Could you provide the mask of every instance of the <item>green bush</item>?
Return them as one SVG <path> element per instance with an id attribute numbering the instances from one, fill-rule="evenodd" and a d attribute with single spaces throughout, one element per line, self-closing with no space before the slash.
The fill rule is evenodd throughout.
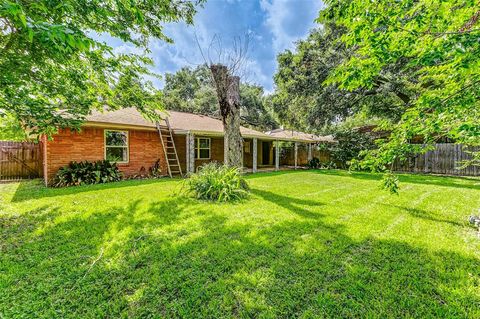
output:
<path id="1" fill-rule="evenodd" d="M 316 169 L 320 167 L 320 160 L 316 157 L 314 157 L 308 161 L 307 166 L 311 169 Z"/>
<path id="2" fill-rule="evenodd" d="M 158 159 L 149 169 L 149 176 L 154 177 L 159 177 L 163 176 L 163 171 L 162 173 L 160 159 Z"/>
<path id="3" fill-rule="evenodd" d="M 320 166 L 321 168 L 326 169 L 336 169 L 337 167 L 336 163 L 333 161 L 326 161 L 328 162 L 321 163 Z"/>
<path id="4" fill-rule="evenodd" d="M 189 179 L 186 180 L 187 187 L 189 192 L 199 199 L 223 202 L 227 202 L 245 198 L 248 194 L 249 188 L 239 169 L 234 167 L 229 167 L 215 163 L 209 163 L 200 167 L 198 172 L 191 175 Z"/>
<path id="5" fill-rule="evenodd" d="M 122 180 L 122 174 L 115 163 L 104 160 L 102 161 L 90 162 L 86 161 L 78 162 L 72 162 L 67 166 L 63 167 L 57 172 L 53 186 L 55 187 L 76 186 L 74 185 L 95 184 L 104 183 Z"/>
<path id="6" fill-rule="evenodd" d="M 365 150 L 370 150 L 376 148 L 374 141 L 375 137 L 369 133 L 363 133 L 353 128 L 341 128 L 333 134 L 334 137 L 337 142 L 329 145 L 329 151 L 333 162 L 338 164 L 341 168 L 349 168 L 352 160 L 357 159 L 360 153 Z"/>

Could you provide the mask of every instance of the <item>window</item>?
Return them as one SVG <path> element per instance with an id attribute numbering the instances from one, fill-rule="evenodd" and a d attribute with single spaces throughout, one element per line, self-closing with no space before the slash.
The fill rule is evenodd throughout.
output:
<path id="1" fill-rule="evenodd" d="M 195 151 L 196 159 L 210 159 L 210 153 L 211 139 L 209 138 L 197 138 L 196 140 Z"/>
<path id="2" fill-rule="evenodd" d="M 105 130 L 105 159 L 112 162 L 122 163 L 126 163 L 129 161 L 128 138 L 128 131 L 109 130 Z"/>

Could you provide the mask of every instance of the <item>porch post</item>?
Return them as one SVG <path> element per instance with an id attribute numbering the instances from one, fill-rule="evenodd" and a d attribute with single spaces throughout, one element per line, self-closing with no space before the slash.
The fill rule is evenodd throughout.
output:
<path id="1" fill-rule="evenodd" d="M 312 160 L 312 145 L 310 142 L 308 145 L 308 161 Z"/>
<path id="2" fill-rule="evenodd" d="M 194 173 L 195 171 L 195 138 L 194 134 L 188 132 L 187 137 L 186 157 L 187 167 L 187 173 Z"/>
<path id="3" fill-rule="evenodd" d="M 298 142 L 295 142 L 294 145 L 294 169 L 297 169 L 298 161 Z"/>
<path id="4" fill-rule="evenodd" d="M 279 147 L 279 142 L 277 139 L 275 142 L 276 147 L 275 148 L 275 170 L 278 171 L 279 169 L 279 156 L 280 152 Z"/>
<path id="5" fill-rule="evenodd" d="M 185 136 L 185 172 L 188 176 L 190 165 L 190 146 L 189 148 L 190 142 L 190 133 L 187 133 Z"/>
<path id="6" fill-rule="evenodd" d="M 228 143 L 228 138 L 226 134 L 224 134 L 224 165 L 228 165 L 228 150 L 229 152 Z"/>
<path id="7" fill-rule="evenodd" d="M 252 143 L 253 150 L 252 168 L 252 172 L 255 173 L 257 172 L 257 138 L 253 138 Z"/>
<path id="8" fill-rule="evenodd" d="M 241 166 L 242 172 L 245 166 L 244 159 L 244 151 L 245 153 L 244 144 L 244 140 L 242 136 L 241 141 Z"/>

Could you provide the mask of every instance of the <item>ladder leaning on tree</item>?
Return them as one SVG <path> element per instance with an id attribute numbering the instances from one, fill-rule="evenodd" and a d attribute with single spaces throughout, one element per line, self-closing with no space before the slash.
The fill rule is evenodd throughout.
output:
<path id="1" fill-rule="evenodd" d="M 168 118 L 161 119 L 166 124 L 162 125 L 157 121 L 156 125 L 160 138 L 165 155 L 166 162 L 167 166 L 168 174 L 171 178 L 174 175 L 179 174 L 179 176 L 183 176 L 181 167 L 180 163 L 176 149 L 172 131 L 171 127 L 169 123 Z"/>

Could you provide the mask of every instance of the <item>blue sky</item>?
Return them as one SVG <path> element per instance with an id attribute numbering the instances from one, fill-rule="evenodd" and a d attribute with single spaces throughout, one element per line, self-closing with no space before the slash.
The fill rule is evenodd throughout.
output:
<path id="1" fill-rule="evenodd" d="M 195 26 L 188 26 L 183 23 L 167 24 L 164 29 L 165 33 L 174 40 L 174 44 L 168 44 L 158 40 L 150 42 L 151 56 L 155 63 L 154 71 L 163 75 L 167 72 L 174 72 L 184 66 L 193 66 L 202 63 L 203 59 L 195 40 L 195 33 L 202 47 L 207 48 L 216 34 L 222 39 L 222 46 L 227 50 L 232 45 L 233 37 L 238 36 L 250 35 L 248 59 L 246 66 L 246 79 L 251 82 L 263 85 L 268 92 L 273 89 L 272 77 L 276 68 L 276 55 L 284 50 L 294 48 L 294 41 L 305 37 L 310 29 L 316 26 L 314 22 L 322 5 L 321 1 L 317 0 L 208 0 L 203 8 L 199 9 L 194 21 Z M 138 52 L 138 50 L 115 39 L 104 37 L 107 43 L 113 46 L 116 52 Z M 162 87 L 162 82 L 156 82 L 156 86 Z"/>

